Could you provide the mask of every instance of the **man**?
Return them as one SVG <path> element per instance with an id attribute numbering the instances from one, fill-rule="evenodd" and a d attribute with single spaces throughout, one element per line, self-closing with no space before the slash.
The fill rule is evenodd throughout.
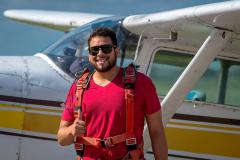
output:
<path id="1" fill-rule="evenodd" d="M 88 87 L 83 94 L 82 103 L 82 111 L 78 110 L 77 118 L 74 118 L 74 110 L 76 99 L 76 80 L 70 89 L 66 102 L 66 108 L 64 109 L 58 133 L 58 142 L 62 145 L 68 145 L 72 144 L 77 136 L 91 137 L 96 144 L 98 140 L 107 140 L 111 137 L 115 137 L 126 132 L 126 113 L 125 92 L 124 83 L 122 80 L 124 70 L 115 64 L 120 50 L 117 46 L 117 41 L 115 33 L 111 30 L 107 28 L 99 28 L 90 35 L 88 40 L 89 52 L 89 61 L 94 67 L 96 71 L 93 74 L 88 85 Z M 136 80 L 134 84 L 134 121 L 133 119 L 134 137 L 136 138 L 137 148 L 140 150 L 143 140 L 142 136 L 144 125 L 144 116 L 148 125 L 155 159 L 159 160 L 163 160 L 167 159 L 167 145 L 163 127 L 160 106 L 155 87 L 150 79 L 143 74 L 138 72 L 136 75 Z M 82 157 L 84 160 L 93 159 L 128 159 L 130 151 L 132 153 L 126 144 L 126 142 L 119 142 L 113 145 L 104 145 L 100 146 L 88 145 L 84 145 L 84 151 Z M 139 159 L 143 159 L 143 152 L 138 152 Z"/>

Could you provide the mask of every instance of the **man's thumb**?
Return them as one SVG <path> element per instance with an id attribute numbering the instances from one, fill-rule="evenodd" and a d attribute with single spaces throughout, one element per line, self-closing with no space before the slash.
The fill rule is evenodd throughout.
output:
<path id="1" fill-rule="evenodd" d="M 82 116 L 81 109 L 78 109 L 78 119 L 81 120 L 82 120 Z"/>

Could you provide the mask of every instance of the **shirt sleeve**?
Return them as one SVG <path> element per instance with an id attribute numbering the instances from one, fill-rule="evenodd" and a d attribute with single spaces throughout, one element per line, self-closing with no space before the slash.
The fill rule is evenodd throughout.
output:
<path id="1" fill-rule="evenodd" d="M 151 114 L 156 112 L 160 110 L 161 108 L 160 100 L 159 99 L 157 93 L 156 88 L 151 79 L 145 75 L 141 73 L 139 75 L 139 80 L 140 78 L 138 85 L 140 85 L 142 95 L 143 95 L 144 100 L 144 104 L 143 109 L 146 114 Z"/>
<path id="2" fill-rule="evenodd" d="M 73 122 L 74 120 L 74 113 L 75 99 L 76 83 L 76 81 L 74 81 L 68 92 L 67 98 L 65 102 L 65 107 L 63 111 L 61 119 L 65 121 Z"/>

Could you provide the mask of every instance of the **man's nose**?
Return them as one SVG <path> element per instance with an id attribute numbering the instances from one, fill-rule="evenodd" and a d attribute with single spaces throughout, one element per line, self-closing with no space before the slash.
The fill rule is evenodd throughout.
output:
<path id="1" fill-rule="evenodd" d="M 98 55 L 106 54 L 101 50 L 103 49 L 99 48 Z"/>

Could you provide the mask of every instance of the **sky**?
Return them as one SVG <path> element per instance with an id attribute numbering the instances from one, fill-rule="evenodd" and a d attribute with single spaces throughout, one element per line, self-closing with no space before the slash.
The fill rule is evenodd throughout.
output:
<path id="1" fill-rule="evenodd" d="M 89 0 L 91 1 L 83 0 L 0 0 L 0 56 L 15 56 L 22 55 L 26 56 L 33 55 L 43 50 L 65 34 L 62 32 L 53 30 L 21 23 L 10 20 L 3 16 L 4 10 L 13 9 L 36 9 L 47 10 L 68 11 L 81 12 L 94 13 L 109 14 L 126 16 L 136 14 L 145 14 L 175 9 L 198 5 L 209 3 L 219 2 L 225 0 L 123 0 L 119 1 L 109 0 Z"/>

